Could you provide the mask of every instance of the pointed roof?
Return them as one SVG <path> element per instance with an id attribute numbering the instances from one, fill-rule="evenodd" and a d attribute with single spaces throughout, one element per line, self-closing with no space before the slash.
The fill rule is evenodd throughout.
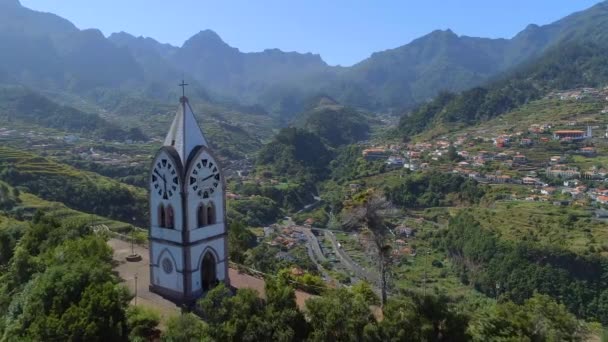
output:
<path id="1" fill-rule="evenodd" d="M 173 147 L 179 155 L 183 166 L 185 166 L 188 158 L 193 149 L 200 145 L 204 146 L 208 146 L 207 142 L 196 120 L 191 107 L 186 96 L 180 98 L 180 104 L 176 115 L 172 123 L 163 145 Z"/>

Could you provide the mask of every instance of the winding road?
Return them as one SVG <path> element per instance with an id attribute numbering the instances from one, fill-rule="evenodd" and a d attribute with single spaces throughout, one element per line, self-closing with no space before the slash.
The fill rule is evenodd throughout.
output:
<path id="1" fill-rule="evenodd" d="M 367 280 L 369 282 L 377 285 L 380 283 L 380 279 L 379 275 L 374 272 L 371 272 L 363 268 L 350 258 L 350 257 L 340 246 L 333 232 L 329 230 L 323 230 L 326 232 L 326 236 L 329 237 L 333 247 L 336 251 L 338 256 L 343 264 L 357 275 L 358 278 Z"/>

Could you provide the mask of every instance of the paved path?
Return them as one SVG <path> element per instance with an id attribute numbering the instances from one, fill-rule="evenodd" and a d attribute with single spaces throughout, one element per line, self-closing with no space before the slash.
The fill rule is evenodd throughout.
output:
<path id="1" fill-rule="evenodd" d="M 321 263 L 328 261 L 323 253 L 318 240 L 316 236 L 312 232 L 310 228 L 299 226 L 295 224 L 290 217 L 289 217 L 284 224 L 278 224 L 279 226 L 288 227 L 293 227 L 293 229 L 303 234 L 306 238 L 306 247 L 309 258 L 316 266 L 318 271 L 320 272 L 323 278 L 326 282 L 331 283 L 339 284 L 339 282 L 335 281 L 330 275 Z"/>
<path id="2" fill-rule="evenodd" d="M 320 246 L 317 236 L 315 236 L 309 228 L 301 227 L 297 226 L 295 229 L 298 231 L 303 233 L 306 237 L 308 241 L 308 243 L 311 247 L 313 252 L 314 252 L 315 256 L 319 263 L 322 263 L 327 261 L 327 260 Z"/>
<path id="3" fill-rule="evenodd" d="M 160 296 L 149 291 L 149 254 L 148 249 L 137 245 L 134 246 L 135 252 L 142 256 L 142 260 L 138 262 L 127 262 L 125 257 L 131 254 L 131 247 L 130 243 L 116 239 L 111 239 L 107 242 L 114 251 L 113 257 L 115 262 L 115 269 L 128 288 L 135 294 L 135 276 L 137 273 L 137 296 L 130 303 L 152 308 L 157 311 L 161 316 L 162 321 L 166 321 L 168 317 L 179 314 L 180 310 L 176 305 Z"/>
<path id="4" fill-rule="evenodd" d="M 115 270 L 128 288 L 135 294 L 135 276 L 137 273 L 137 296 L 132 300 L 131 304 L 136 304 L 152 308 L 159 312 L 164 322 L 168 317 L 179 314 L 180 308 L 171 302 L 156 294 L 149 291 L 149 250 L 145 247 L 134 245 L 134 252 L 142 256 L 142 260 L 138 262 L 127 262 L 125 257 L 131 254 L 131 247 L 130 243 L 117 239 L 111 239 L 107 242 L 114 251 L 113 256 L 115 263 Z M 238 289 L 245 288 L 251 288 L 257 290 L 260 296 L 264 297 L 264 280 L 252 276 L 247 274 L 240 273 L 236 270 L 231 268 L 229 274 L 232 286 Z M 313 295 L 300 291 L 296 291 L 296 300 L 300 308 L 303 308 L 306 300 Z"/>
<path id="5" fill-rule="evenodd" d="M 343 264 L 345 265 L 352 271 L 361 279 L 365 279 L 372 284 L 376 285 L 379 284 L 379 278 L 378 274 L 369 271 L 364 269 L 360 266 L 353 260 L 350 257 L 339 245 L 335 236 L 332 231 L 326 231 L 326 235 L 330 240 L 332 244 Z"/>

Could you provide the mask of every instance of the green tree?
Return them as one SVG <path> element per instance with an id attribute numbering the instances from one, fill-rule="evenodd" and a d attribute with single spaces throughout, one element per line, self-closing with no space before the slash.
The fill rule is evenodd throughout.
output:
<path id="1" fill-rule="evenodd" d="M 458 161 L 462 158 L 457 154 L 457 151 L 454 145 L 453 144 L 449 144 L 451 145 L 448 148 L 447 154 L 446 156 L 449 161 Z"/>
<path id="2" fill-rule="evenodd" d="M 205 323 L 197 316 L 191 313 L 187 313 L 172 317 L 168 320 L 166 329 L 162 335 L 161 340 L 165 342 L 189 342 L 212 341 L 212 340 L 208 335 L 208 329 Z"/>
<path id="3" fill-rule="evenodd" d="M 266 279 L 265 287 L 266 299 L 266 305 L 264 315 L 264 319 L 270 324 L 271 338 L 274 341 L 303 341 L 308 335 L 309 327 L 302 313 L 297 306 L 294 288 L 290 286 L 287 279 L 279 276 L 275 279 Z"/>
<path id="4" fill-rule="evenodd" d="M 522 305 L 517 305 L 511 302 L 500 303 L 492 307 L 488 307 L 481 310 L 476 314 L 470 326 L 469 330 L 475 341 L 501 340 L 558 341 L 582 341 L 587 340 L 587 332 L 582 324 L 561 304 L 556 303 L 549 296 L 536 294 Z"/>
<path id="5" fill-rule="evenodd" d="M 208 293 L 198 304 L 204 319 L 209 325 L 208 335 L 214 339 L 221 341 L 251 341 L 268 340 L 272 333 L 270 326 L 270 322 L 266 322 L 263 318 L 264 307 L 264 303 L 255 290 L 249 289 L 241 289 L 235 295 L 231 295 L 230 291 L 221 284 Z"/>
<path id="6" fill-rule="evenodd" d="M 449 299 L 444 297 L 424 296 L 413 296 L 409 298 L 398 297 L 391 299 L 385 307 L 384 318 L 379 324 L 379 329 L 375 338 L 381 341 L 466 341 L 470 338 L 466 333 L 468 318 L 461 314 L 457 313 L 448 306 Z"/>
<path id="7" fill-rule="evenodd" d="M 148 341 L 160 335 L 160 331 L 158 328 L 160 321 L 160 317 L 158 313 L 150 309 L 139 306 L 131 306 L 127 311 L 127 321 L 129 332 L 129 341 Z"/>
<path id="8" fill-rule="evenodd" d="M 3 340 L 36 340 L 47 341 L 51 340 L 126 341 L 129 333 L 126 316 L 126 309 L 131 298 L 126 288 L 120 285 L 112 272 L 112 252 L 104 239 L 91 235 L 87 225 L 82 222 L 75 221 L 62 224 L 41 214 L 37 213 L 16 246 L 14 254 L 10 260 L 6 271 L 0 275 L 0 307 L 4 313 L 0 326 Z"/>
<path id="9" fill-rule="evenodd" d="M 361 296 L 353 296 L 352 292 L 345 289 L 342 288 L 328 291 L 323 296 L 310 299 L 306 302 L 306 312 L 311 328 L 310 341 L 360 341 L 364 339 L 364 331 L 368 325 L 375 325 L 375 320 L 369 307 L 365 299 Z"/>
<path id="10" fill-rule="evenodd" d="M 228 231 L 228 237 L 229 257 L 230 261 L 238 263 L 243 263 L 245 260 L 245 252 L 249 249 L 255 246 L 256 240 L 256 236 L 249 230 L 240 222 L 234 221 L 230 223 Z"/>
<path id="11" fill-rule="evenodd" d="M 376 305 L 380 304 L 380 300 L 376 293 L 373 290 L 372 286 L 368 282 L 364 281 L 360 281 L 351 287 L 351 290 L 354 294 L 362 297 L 368 305 Z"/>

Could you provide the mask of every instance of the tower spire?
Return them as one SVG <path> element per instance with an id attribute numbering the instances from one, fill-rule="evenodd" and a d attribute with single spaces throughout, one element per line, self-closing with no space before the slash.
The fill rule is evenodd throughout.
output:
<path id="1" fill-rule="evenodd" d="M 164 146 L 169 146 L 174 148 L 178 152 L 183 166 L 186 162 L 191 152 L 198 146 L 208 146 L 207 142 L 197 121 L 188 100 L 185 96 L 185 88 L 188 84 L 183 81 L 179 85 L 182 89 L 183 96 L 180 99 L 180 105 L 164 142 Z"/>
<path id="2" fill-rule="evenodd" d="M 185 87 L 189 85 L 190 84 L 185 83 L 184 79 L 183 78 L 181 84 L 178 85 L 182 88 L 182 97 L 185 97 Z"/>

